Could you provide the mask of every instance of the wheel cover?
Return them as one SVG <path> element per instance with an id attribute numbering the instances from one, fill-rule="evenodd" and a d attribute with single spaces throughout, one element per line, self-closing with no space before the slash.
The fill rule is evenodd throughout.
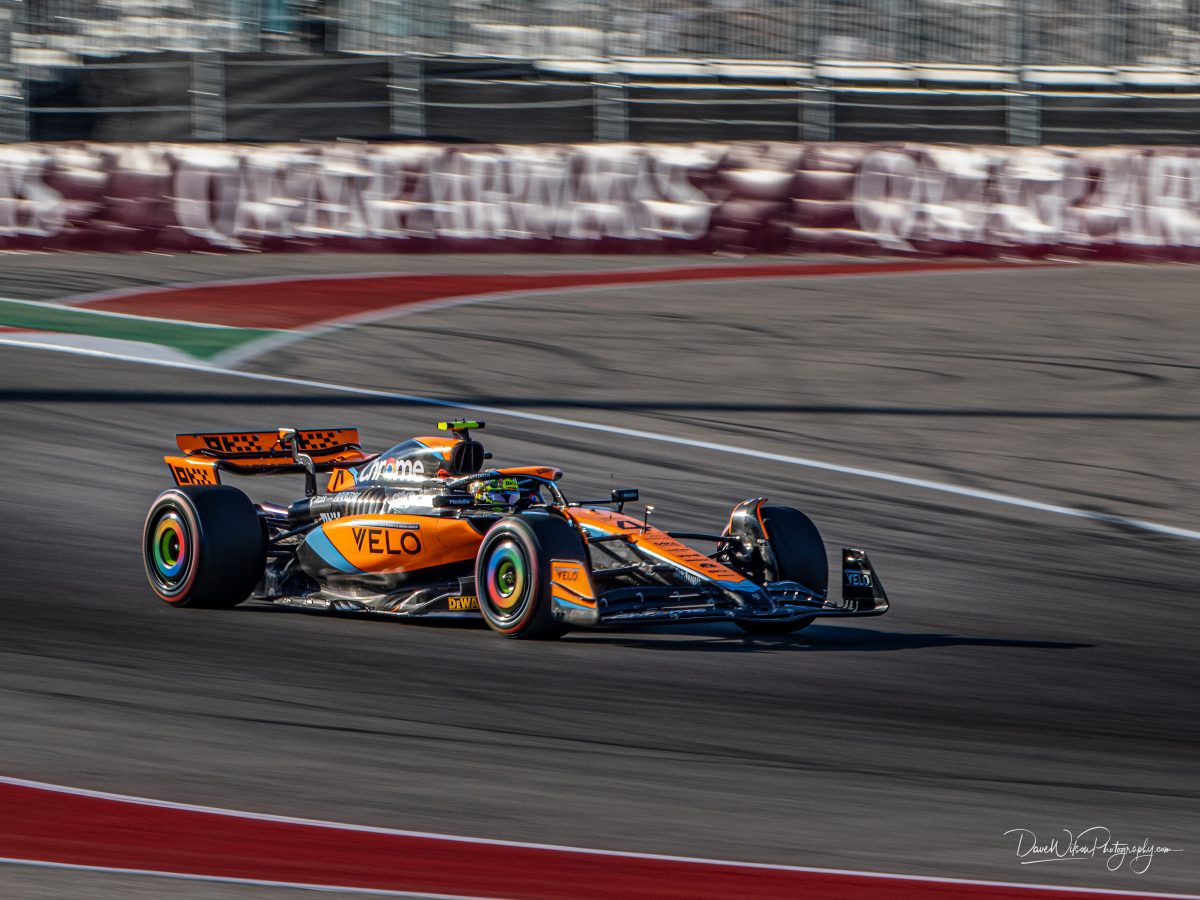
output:
<path id="1" fill-rule="evenodd" d="M 527 596 L 530 582 L 528 559 L 522 547 L 512 540 L 506 540 L 494 548 L 488 556 L 484 580 L 484 595 L 499 618 L 512 618 L 518 614 Z"/>
<path id="2" fill-rule="evenodd" d="M 147 535 L 147 552 L 151 573 L 159 586 L 168 593 L 178 589 L 185 581 L 190 568 L 189 535 L 188 525 L 176 511 L 168 510 L 159 516 Z"/>

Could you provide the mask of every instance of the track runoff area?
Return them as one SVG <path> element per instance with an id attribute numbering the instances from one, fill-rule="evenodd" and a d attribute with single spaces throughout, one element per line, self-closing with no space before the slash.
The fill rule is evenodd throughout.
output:
<path id="1" fill-rule="evenodd" d="M 1183 897 L 1187 895 L 1077 889 L 947 878 L 929 878 L 587 849 L 404 831 L 207 808 L 0 777 L 0 839 L 8 857 L 0 858 L 0 880 L 5 862 L 153 876 L 399 896 L 600 900 L 607 898 L 807 898 L 813 900 L 855 897 L 901 900 L 924 897 L 1011 900 L 1042 897 L 1075 900 L 1120 896 Z"/>
<path id="2" fill-rule="evenodd" d="M 276 816 L 188 805 L 0 776 L 0 855 L 7 864 L 69 868 L 210 881 L 405 896 L 504 897 L 845 897 L 1008 897 L 1197 896 L 1040 885 L 748 863 L 463 837 Z M 359 395 L 374 394 L 471 410 L 463 404 L 339 384 L 236 370 L 234 366 L 303 339 L 428 308 L 484 302 L 542 292 L 597 289 L 652 283 L 901 274 L 961 268 L 940 263 L 874 263 L 668 267 L 634 271 L 506 275 L 453 275 L 283 278 L 92 294 L 53 304 L 9 301 L 25 309 L 8 318 L 0 343 L 179 368 L 189 368 Z M 1061 516 L 1085 518 L 1187 540 L 1200 539 L 1200 534 L 1189 529 L 819 460 L 764 453 L 742 447 L 480 405 L 477 411 L 612 433 L 637 439 L 673 441 L 696 449 L 758 457 Z"/>

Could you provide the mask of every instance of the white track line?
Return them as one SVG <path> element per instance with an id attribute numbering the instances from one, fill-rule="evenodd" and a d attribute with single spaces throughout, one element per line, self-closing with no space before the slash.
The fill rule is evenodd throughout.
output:
<path id="1" fill-rule="evenodd" d="M 1023 883 L 799 866 L 575 847 L 571 846 L 474 837 L 361 825 L 250 812 L 146 798 L 65 786 L 0 775 L 1 784 L 121 803 L 243 819 L 334 830 L 471 844 L 597 856 L 762 870 L 974 886 L 1001 887 L 1058 892 L 1083 892 L 1122 897 L 1156 897 L 1174 900 L 1200 900 L 1200 895 L 1134 891 L 1088 887 L 1044 885 Z"/>
<path id="2" fill-rule="evenodd" d="M 279 329 L 245 326 L 236 326 L 176 319 L 147 316 L 81 307 L 71 306 L 49 301 L 35 301 L 12 298 L 0 298 L 0 304 L 15 304 L 47 310 L 106 317 L 145 322 L 175 325 L 206 329 L 252 331 L 278 331 Z"/>
<path id="3" fill-rule="evenodd" d="M 102 874 L 166 878 L 179 880 L 291 889 L 330 893 L 345 893 L 374 896 L 408 898 L 415 900 L 494 900 L 484 897 L 343 886 L 207 875 L 156 870 L 96 866 L 16 858 L 0 857 L 0 865 L 15 865 L 46 869 L 75 871 Z"/>
<path id="4" fill-rule="evenodd" d="M 591 431 L 775 462 L 900 485 L 955 496 L 1142 531 L 1158 535 L 1200 542 L 1200 531 L 1023 498 L 1002 493 L 801 457 L 641 430 L 495 407 L 455 402 L 440 399 L 320 381 L 221 368 L 202 364 L 150 359 L 86 348 L 70 347 L 0 338 L 0 345 L 45 350 L 139 364 L 224 375 L 253 381 L 281 384 L 353 395 L 395 400 L 413 404 L 502 416 L 527 421 Z"/>

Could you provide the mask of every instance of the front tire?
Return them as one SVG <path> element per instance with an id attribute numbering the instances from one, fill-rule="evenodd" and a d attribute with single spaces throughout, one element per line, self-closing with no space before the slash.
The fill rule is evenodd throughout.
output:
<path id="1" fill-rule="evenodd" d="M 773 557 L 773 565 L 768 567 L 768 581 L 795 581 L 814 591 L 825 594 L 828 588 L 829 573 L 828 562 L 822 538 L 814 523 L 803 513 L 795 508 L 763 506 L 761 510 L 763 522 L 766 529 L 769 548 Z"/>
<path id="2" fill-rule="evenodd" d="M 265 541 L 257 513 L 249 498 L 241 490 L 221 485 L 180 487 L 162 492 L 150 508 L 144 524 L 142 545 L 145 570 L 152 589 L 167 604 L 179 607 L 230 608 L 244 601 L 262 576 L 265 566 Z"/>
<path id="3" fill-rule="evenodd" d="M 503 519 L 489 530 L 477 553 L 475 579 L 480 610 L 489 627 L 505 637 L 529 639 L 555 639 L 566 633 L 568 627 L 554 618 L 551 582 L 551 559 L 586 560 L 586 552 L 574 527 L 560 518 L 539 514 Z"/>
<path id="4" fill-rule="evenodd" d="M 763 572 L 767 581 L 794 581 L 811 590 L 824 594 L 828 591 L 829 568 L 823 541 L 814 523 L 802 511 L 789 507 L 763 506 L 760 511 L 767 538 L 769 557 L 764 560 Z M 747 633 L 759 636 L 781 636 L 801 630 L 812 624 L 814 616 L 787 622 L 775 622 L 768 620 L 737 620 L 737 624 Z"/>
<path id="5" fill-rule="evenodd" d="M 809 617 L 785 622 L 776 622 L 750 619 L 736 620 L 736 624 L 746 633 L 755 636 L 784 636 L 802 630 L 812 624 L 814 617 Z"/>

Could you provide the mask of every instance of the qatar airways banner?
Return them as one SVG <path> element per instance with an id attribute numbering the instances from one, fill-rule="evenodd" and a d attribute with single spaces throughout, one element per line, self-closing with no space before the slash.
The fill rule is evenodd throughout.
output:
<path id="1" fill-rule="evenodd" d="M 1200 259 L 1200 150 L 1188 148 L 1060 148 L 956 147 L 914 144 L 746 143 L 447 146 L 422 144 L 215 145 L 82 143 L 0 145 L 0 249 L 280 251 L 329 250 L 400 252 L 447 251 L 656 252 L 832 252 Z"/>

